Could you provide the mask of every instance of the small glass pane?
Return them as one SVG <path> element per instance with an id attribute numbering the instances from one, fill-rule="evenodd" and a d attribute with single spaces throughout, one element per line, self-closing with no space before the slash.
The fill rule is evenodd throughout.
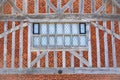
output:
<path id="1" fill-rule="evenodd" d="M 62 24 L 56 24 L 56 33 L 59 34 L 63 34 L 63 28 Z"/>
<path id="2" fill-rule="evenodd" d="M 73 39 L 73 46 L 78 46 L 79 42 L 78 40 L 78 36 L 73 36 L 72 41 Z"/>
<path id="3" fill-rule="evenodd" d="M 34 24 L 33 29 L 33 34 L 39 34 L 39 24 Z"/>
<path id="4" fill-rule="evenodd" d="M 62 46 L 63 44 L 63 37 L 61 36 L 57 36 L 57 44 L 56 42 L 57 46 Z"/>
<path id="5" fill-rule="evenodd" d="M 80 32 L 81 34 L 85 34 L 86 32 L 86 28 L 85 24 L 80 24 Z"/>
<path id="6" fill-rule="evenodd" d="M 40 38 L 38 37 L 33 37 L 33 46 L 35 47 L 39 47 L 40 43 L 39 45 L 40 41 Z"/>
<path id="7" fill-rule="evenodd" d="M 71 34 L 71 29 L 70 24 L 64 24 L 64 33 L 67 34 Z"/>
<path id="8" fill-rule="evenodd" d="M 49 39 L 49 44 L 50 46 L 54 46 L 55 44 L 55 37 L 54 36 L 50 36 Z"/>
<path id="9" fill-rule="evenodd" d="M 80 36 L 80 46 L 86 46 L 86 36 Z"/>
<path id="10" fill-rule="evenodd" d="M 47 24 L 41 24 L 41 34 L 47 34 Z"/>
<path id="11" fill-rule="evenodd" d="M 79 33 L 78 30 L 78 24 L 72 24 L 72 34 L 78 34 Z"/>
<path id="12" fill-rule="evenodd" d="M 71 41 L 70 36 L 65 36 L 65 46 L 70 46 L 71 42 L 69 41 Z"/>
<path id="13" fill-rule="evenodd" d="M 42 36 L 41 39 L 41 45 L 43 46 L 47 46 L 47 36 Z"/>
<path id="14" fill-rule="evenodd" d="M 55 24 L 49 24 L 49 34 L 55 34 Z"/>

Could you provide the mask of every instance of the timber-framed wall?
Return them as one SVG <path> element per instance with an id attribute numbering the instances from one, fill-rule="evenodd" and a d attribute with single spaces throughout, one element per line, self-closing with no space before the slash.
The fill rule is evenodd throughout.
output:
<path id="1" fill-rule="evenodd" d="M 120 7 L 119 0 L 54 0 L 20 0 L 1 0 L 0 3 L 0 58 L 0 74 L 38 74 L 57 74 L 61 69 L 63 74 L 76 74 L 80 73 L 85 74 L 120 74 L 120 44 Z M 88 44 L 87 50 L 83 48 L 75 50 L 71 48 L 68 50 L 63 49 L 59 50 L 52 50 L 48 49 L 44 50 L 31 50 L 31 33 L 32 27 L 34 22 L 39 23 L 69 23 L 84 22 L 87 24 Z"/>

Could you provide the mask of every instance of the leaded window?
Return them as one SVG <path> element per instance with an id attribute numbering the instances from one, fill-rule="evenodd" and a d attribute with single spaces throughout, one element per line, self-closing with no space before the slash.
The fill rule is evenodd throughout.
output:
<path id="1" fill-rule="evenodd" d="M 33 33 L 32 40 L 32 47 L 35 48 L 40 48 L 38 49 L 47 48 L 70 48 L 83 47 L 87 47 L 87 39 L 86 28 L 86 24 L 84 23 L 73 23 L 75 24 L 67 23 L 62 24 L 60 23 L 52 23 L 48 24 L 42 23 L 33 23 L 33 31 L 32 35 Z"/>

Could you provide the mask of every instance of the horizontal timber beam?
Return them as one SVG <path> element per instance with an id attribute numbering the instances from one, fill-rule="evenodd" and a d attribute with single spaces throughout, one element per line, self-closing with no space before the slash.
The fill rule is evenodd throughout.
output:
<path id="1" fill-rule="evenodd" d="M 0 74 L 58 74 L 58 71 L 61 70 L 62 70 L 62 74 L 120 74 L 120 68 L 32 68 L 18 69 L 13 68 L 11 69 L 0 69 Z"/>
<path id="2" fill-rule="evenodd" d="M 81 21 L 86 22 L 93 21 L 108 20 L 120 20 L 120 15 L 113 15 L 115 14 L 109 15 L 107 15 L 103 14 L 105 15 L 101 14 L 103 15 L 99 14 L 62 14 L 62 16 L 58 14 L 40 14 L 38 15 L 0 15 L 0 21 L 14 21 L 12 20 L 17 21 L 23 21 L 38 22 L 77 22 L 78 21 L 79 22 Z"/>

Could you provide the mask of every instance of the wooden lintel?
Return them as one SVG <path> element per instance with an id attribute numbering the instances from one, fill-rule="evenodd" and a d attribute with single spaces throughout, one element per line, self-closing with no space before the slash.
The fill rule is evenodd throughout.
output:
<path id="1" fill-rule="evenodd" d="M 0 21 L 12 21 L 10 20 L 14 21 L 12 20 L 17 21 L 23 21 L 38 22 L 69 22 L 72 21 L 70 22 L 84 21 L 84 22 L 93 21 L 108 20 L 120 20 L 120 15 L 116 14 L 117 15 L 111 14 L 113 15 L 107 15 L 103 14 L 105 15 L 101 14 L 103 15 L 99 14 L 74 14 L 70 13 L 72 14 L 64 14 L 60 16 L 58 15 L 60 14 L 43 14 L 33 15 L 35 14 L 31 15 L 0 15 Z"/>
<path id="2" fill-rule="evenodd" d="M 120 68 L 31 68 L 19 69 L 15 68 L 17 69 L 13 68 L 11 69 L 0 69 L 0 74 L 58 74 L 58 71 L 61 70 L 62 70 L 62 74 L 120 74 Z"/>

